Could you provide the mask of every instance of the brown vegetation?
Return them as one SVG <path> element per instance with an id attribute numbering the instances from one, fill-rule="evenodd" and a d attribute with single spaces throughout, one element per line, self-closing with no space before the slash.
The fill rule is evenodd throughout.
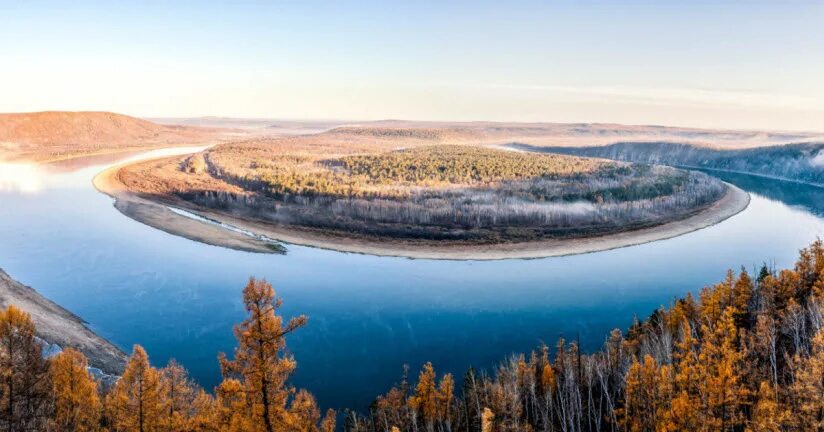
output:
<path id="1" fill-rule="evenodd" d="M 244 301 L 249 317 L 235 329 L 239 344 L 231 361 L 222 355 L 220 359 L 225 379 L 211 395 L 189 380 L 186 370 L 173 361 L 160 370 L 152 366 L 144 349 L 136 344 L 122 376 L 110 387 L 96 381 L 87 370 L 87 359 L 79 352 L 69 348 L 51 359 L 43 358 L 41 345 L 35 336 L 35 327 L 29 315 L 13 306 L 0 310 L 0 431 L 92 431 L 143 432 L 245 431 L 250 432 L 332 432 L 335 427 L 335 413 L 330 410 L 322 418 L 314 399 L 308 392 L 290 387 L 286 381 L 296 365 L 294 359 L 284 353 L 284 335 L 306 323 L 305 317 L 298 317 L 285 324 L 276 312 L 281 303 L 268 283 L 251 279 L 244 292 Z"/>
<path id="2" fill-rule="evenodd" d="M 522 431 L 824 431 L 824 244 L 819 241 L 802 251 L 794 269 L 775 272 L 764 267 L 754 278 L 743 270 L 735 275 L 731 270 L 723 282 L 703 289 L 697 299 L 690 295 L 652 314 L 646 321 L 634 324 L 625 335 L 614 329 L 601 350 L 590 355 L 582 354 L 577 344 L 559 339 L 552 362 L 548 347 L 507 359 L 491 374 L 468 370 L 456 398 L 441 389 L 451 388 L 453 379 L 448 373 L 441 378 L 439 387 L 431 364 L 425 365 L 413 390 L 406 378 L 382 397 L 377 398 L 366 417 L 352 411 L 346 415 L 346 431 L 374 431 Z"/>
<path id="3" fill-rule="evenodd" d="M 775 272 L 765 267 L 754 277 L 743 271 L 702 290 L 697 300 L 689 295 L 632 326 L 625 335 L 614 329 L 601 351 L 585 356 L 576 344 L 558 340 L 553 361 L 546 345 L 527 355 L 511 356 L 491 374 L 469 369 L 458 386 L 450 373 L 438 378 L 433 364 L 426 363 L 413 386 L 404 375 L 400 384 L 375 400 L 368 413 L 346 412 L 343 427 L 347 432 L 444 431 L 814 431 L 824 429 L 824 243 L 818 241 L 802 251 L 794 269 Z M 238 343 L 232 359 L 220 355 L 224 380 L 211 395 L 198 387 L 174 361 L 160 370 L 152 366 L 145 351 L 137 345 L 120 380 L 112 388 L 103 388 L 85 371 L 86 361 L 81 353 L 68 349 L 52 359 L 43 359 L 30 316 L 11 305 L 0 313 L 0 428 L 4 430 L 141 431 L 266 431 L 333 432 L 336 414 L 330 410 L 323 417 L 311 393 L 288 386 L 288 379 L 297 364 L 285 351 L 284 335 L 307 325 L 302 315 L 285 322 L 276 312 L 281 304 L 268 282 L 251 279 L 242 293 L 248 317 L 234 329 Z"/>

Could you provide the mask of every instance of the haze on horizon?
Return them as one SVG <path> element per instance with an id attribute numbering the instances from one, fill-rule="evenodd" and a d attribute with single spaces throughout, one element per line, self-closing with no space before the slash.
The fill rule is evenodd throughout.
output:
<path id="1" fill-rule="evenodd" d="M 662 1 L 568 2 L 415 2 L 244 2 L 237 4 L 214 2 L 45 2 L 0 3 L 0 95 L 0 112 L 55 110 L 104 110 L 146 117 L 222 116 L 268 118 L 542 121 L 553 122 L 604 122 L 726 128 L 824 131 L 824 31 L 824 3 L 819 1 L 755 2 Z"/>

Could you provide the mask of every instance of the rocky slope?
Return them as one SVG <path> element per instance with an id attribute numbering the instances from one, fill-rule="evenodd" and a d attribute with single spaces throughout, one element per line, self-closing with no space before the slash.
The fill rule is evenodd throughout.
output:
<path id="1" fill-rule="evenodd" d="M 62 348 L 71 347 L 80 351 L 86 355 L 91 366 L 98 368 L 108 374 L 117 374 L 121 373 L 125 364 L 126 356 L 121 350 L 108 341 L 92 332 L 81 318 L 44 297 L 33 289 L 14 280 L 0 268 L 0 307 L 4 308 L 12 304 L 30 314 L 37 328 L 38 336 L 49 345 L 55 344 Z"/>

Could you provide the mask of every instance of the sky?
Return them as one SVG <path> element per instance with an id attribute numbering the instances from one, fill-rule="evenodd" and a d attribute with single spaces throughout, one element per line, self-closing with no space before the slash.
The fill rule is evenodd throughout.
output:
<path id="1" fill-rule="evenodd" d="M 605 122 L 724 128 L 824 131 L 824 0 L 814 1 L 510 1 L 506 2 L 410 1 L 303 1 L 283 2 L 91 1 L 53 2 L 0 0 L 0 112 L 55 110 L 104 110 L 145 117 L 223 116 L 264 118 L 370 120 L 374 119 Z"/>

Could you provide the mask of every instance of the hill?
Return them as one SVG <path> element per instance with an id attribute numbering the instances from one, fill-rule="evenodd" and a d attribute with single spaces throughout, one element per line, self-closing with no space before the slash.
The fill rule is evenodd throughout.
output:
<path id="1" fill-rule="evenodd" d="M 92 366 L 97 367 L 108 373 L 121 373 L 125 364 L 126 356 L 121 350 L 108 341 L 97 335 L 89 329 L 81 318 L 42 296 L 37 291 L 14 280 L 0 268 L 0 309 L 13 305 L 30 314 L 38 330 L 37 335 L 43 340 L 51 344 L 56 344 L 63 348 L 73 348 L 78 350 L 88 357 Z"/>
<path id="2" fill-rule="evenodd" d="M 818 140 L 824 138 L 820 132 L 786 132 L 706 129 L 647 125 L 630 125 L 599 123 L 528 123 L 506 122 L 430 122 L 390 120 L 347 125 L 333 129 L 327 135 L 367 137 L 376 138 L 415 139 L 454 144 L 466 143 L 488 144 L 528 143 L 533 145 L 581 147 L 612 144 L 620 142 L 674 142 L 718 149 L 741 149 L 786 144 L 794 142 Z"/>
<path id="3" fill-rule="evenodd" d="M 0 114 L 0 159 L 25 159 L 43 161 L 63 159 L 75 156 L 117 152 L 164 146 L 190 145 L 219 140 L 225 132 L 219 129 L 162 125 L 125 115 L 107 112 L 75 112 L 49 111 L 45 112 Z"/>
<path id="4" fill-rule="evenodd" d="M 702 147 L 698 145 L 672 142 L 622 142 L 603 146 L 569 147 L 536 146 L 525 144 L 514 144 L 509 146 L 516 149 L 550 153 L 602 158 L 646 164 L 656 164 L 744 173 L 824 186 L 824 141 L 819 141 L 736 149 Z"/>

